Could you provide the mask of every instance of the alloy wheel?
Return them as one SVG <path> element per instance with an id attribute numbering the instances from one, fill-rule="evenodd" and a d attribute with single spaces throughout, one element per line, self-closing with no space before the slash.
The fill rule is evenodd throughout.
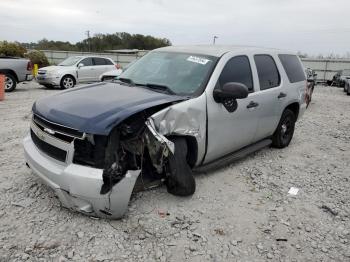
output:
<path id="1" fill-rule="evenodd" d="M 5 90 L 9 90 L 13 87 L 14 83 L 14 82 L 11 78 L 7 77 L 5 79 Z"/>
<path id="2" fill-rule="evenodd" d="M 74 82 L 72 78 L 68 77 L 66 77 L 63 81 L 63 86 L 66 88 L 70 88 L 74 87 Z"/>

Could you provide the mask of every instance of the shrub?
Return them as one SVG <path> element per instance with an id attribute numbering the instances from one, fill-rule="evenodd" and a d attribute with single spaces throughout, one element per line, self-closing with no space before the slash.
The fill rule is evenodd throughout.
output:
<path id="1" fill-rule="evenodd" d="M 24 57 L 25 52 L 26 54 L 26 49 L 19 44 L 17 43 L 12 43 L 5 41 L 0 41 L 0 56 L 4 56 L 19 57 Z"/>
<path id="2" fill-rule="evenodd" d="M 29 52 L 25 55 L 28 59 L 30 59 L 33 64 L 38 64 L 38 66 L 39 68 L 44 67 L 49 65 L 49 62 L 47 58 L 43 52 L 38 50 L 33 50 Z"/>

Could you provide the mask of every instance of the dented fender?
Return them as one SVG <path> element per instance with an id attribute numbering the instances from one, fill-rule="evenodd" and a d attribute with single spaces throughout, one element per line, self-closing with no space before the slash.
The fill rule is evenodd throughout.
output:
<path id="1" fill-rule="evenodd" d="M 160 142 L 167 145 L 169 151 L 174 153 L 174 144 L 165 137 L 173 135 L 178 136 L 190 136 L 196 138 L 198 150 L 197 154 L 196 165 L 200 164 L 205 154 L 206 138 L 206 122 L 207 118 L 206 109 L 206 97 L 204 93 L 201 96 L 178 103 L 170 106 L 150 116 L 146 122 L 147 127 L 157 139 Z"/>

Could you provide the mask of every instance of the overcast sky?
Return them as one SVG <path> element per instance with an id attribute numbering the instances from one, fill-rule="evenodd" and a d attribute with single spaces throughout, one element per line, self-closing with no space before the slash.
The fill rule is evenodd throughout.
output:
<path id="1" fill-rule="evenodd" d="M 242 1 L 228 0 L 60 0 L 0 0 L 0 40 L 27 42 L 35 41 L 45 38 L 52 40 L 58 40 L 76 42 L 85 38 L 85 31 L 90 30 L 91 34 L 121 32 L 138 33 L 169 38 L 174 45 L 187 44 L 211 44 L 214 35 L 218 36 L 217 44 L 234 44 L 273 47 L 305 52 L 316 55 L 320 53 L 326 54 L 333 53 L 344 54 L 350 51 L 350 0 L 246 0 Z"/>

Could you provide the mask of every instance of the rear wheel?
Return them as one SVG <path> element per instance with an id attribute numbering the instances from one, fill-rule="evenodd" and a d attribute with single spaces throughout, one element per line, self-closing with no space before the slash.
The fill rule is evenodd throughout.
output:
<path id="1" fill-rule="evenodd" d="M 191 169 L 187 162 L 187 151 L 188 153 L 187 143 L 185 138 L 173 138 L 172 141 L 175 145 L 175 152 L 168 157 L 168 162 L 166 168 L 167 177 L 166 182 L 167 189 L 169 193 L 180 196 L 186 196 L 191 195 L 195 192 L 196 186 L 195 180 Z"/>
<path id="2" fill-rule="evenodd" d="M 13 92 L 11 91 L 15 90 L 17 84 L 16 80 L 14 76 L 10 74 L 5 74 L 5 92 Z"/>
<path id="3" fill-rule="evenodd" d="M 75 84 L 75 81 L 73 77 L 71 76 L 64 76 L 61 81 L 60 85 L 61 89 L 66 89 L 73 88 Z"/>
<path id="4" fill-rule="evenodd" d="M 294 132 L 296 118 L 294 113 L 291 110 L 287 109 L 283 112 L 281 119 L 275 132 L 273 135 L 272 140 L 272 146 L 278 148 L 282 148 L 287 147 L 292 139 Z"/>

